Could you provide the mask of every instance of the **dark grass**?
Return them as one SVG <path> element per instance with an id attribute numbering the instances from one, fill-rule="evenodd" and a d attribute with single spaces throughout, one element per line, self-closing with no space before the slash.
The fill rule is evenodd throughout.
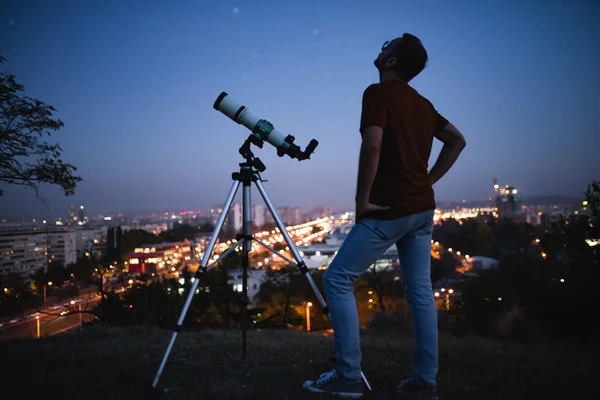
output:
<path id="1" fill-rule="evenodd" d="M 38 340 L 32 339 L 0 343 L 1 399 L 199 399 L 323 399 L 327 397 L 305 392 L 301 387 L 305 379 L 313 379 L 333 366 L 334 347 L 332 336 L 279 331 L 253 331 L 248 333 L 248 349 L 246 362 L 241 362 L 241 330 L 221 330 L 179 334 L 160 382 L 161 389 L 167 389 L 166 393 L 154 393 L 149 388 L 172 332 L 149 328 L 113 329 L 96 325 L 86 328 L 81 334 L 75 332 Z M 480 338 L 455 338 L 443 335 L 440 339 L 440 366 L 439 383 L 440 399 L 557 399 L 600 398 L 595 381 L 599 352 L 597 348 L 582 344 L 532 345 L 507 344 Z M 401 379 L 409 375 L 412 353 L 412 338 L 371 332 L 363 334 L 363 369 L 374 389 L 366 399 L 395 399 L 394 389 Z"/>

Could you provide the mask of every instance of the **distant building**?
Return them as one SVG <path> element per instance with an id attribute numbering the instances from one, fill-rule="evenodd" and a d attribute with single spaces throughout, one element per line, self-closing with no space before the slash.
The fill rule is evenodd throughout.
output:
<path id="1" fill-rule="evenodd" d="M 261 227 L 266 224 L 265 223 L 265 207 L 260 204 L 253 204 L 252 207 L 252 221 L 254 225 L 254 226 Z"/>
<path id="2" fill-rule="evenodd" d="M 183 242 L 169 243 L 164 243 L 149 245 L 144 245 L 136 249 L 128 254 L 128 264 L 129 272 L 134 273 L 158 273 L 165 272 L 176 265 L 197 264 L 197 260 L 193 256 L 192 246 L 195 245 L 187 240 Z"/>
<path id="3" fill-rule="evenodd" d="M 73 204 L 70 205 L 69 214 L 69 220 L 70 224 L 76 225 L 79 220 L 78 213 L 77 215 L 77 210 Z"/>
<path id="4" fill-rule="evenodd" d="M 286 225 L 296 225 L 302 223 L 302 218 L 301 213 L 299 208 L 293 207 L 283 207 L 277 210 L 281 218 Z"/>
<path id="5" fill-rule="evenodd" d="M 19 274 L 22 278 L 27 278 L 38 269 L 45 268 L 47 263 L 45 243 L 45 235 L 42 231 L 35 235 L 30 232 L 6 231 L 0 231 L 0 275 L 6 275 L 12 273 Z"/>
<path id="6" fill-rule="evenodd" d="M 267 271 L 263 269 L 259 269 L 249 268 L 248 271 L 247 289 L 248 297 L 251 303 L 253 302 L 253 298 L 258 294 L 260 287 L 266 276 Z M 234 291 L 241 292 L 243 291 L 243 269 L 232 269 L 227 272 L 230 277 L 228 283 L 232 286 Z M 253 304 L 250 304 L 248 308 L 252 308 Z"/>
<path id="7" fill-rule="evenodd" d="M 86 221 L 84 206 L 82 205 L 81 205 L 78 211 L 78 214 L 79 222 L 85 223 Z"/>
<path id="8" fill-rule="evenodd" d="M 46 235 L 48 263 L 56 263 L 65 267 L 76 262 L 77 258 L 76 243 L 76 234 L 73 232 L 65 231 L 63 232 L 50 232 Z"/>
<path id="9" fill-rule="evenodd" d="M 298 248 L 303 259 L 309 269 L 326 269 L 337 254 L 347 234 L 346 229 L 337 229 L 326 237 L 325 243 L 312 244 L 308 246 L 303 246 Z M 383 254 L 374 264 L 375 270 L 385 269 L 399 264 L 399 257 L 395 243 L 387 250 Z"/>
<path id="10" fill-rule="evenodd" d="M 462 265 L 457 268 L 457 273 L 458 272 L 467 276 L 477 276 L 483 272 L 499 266 L 499 261 L 495 259 L 487 257 L 479 256 L 473 256 L 462 261 Z"/>
<path id="11" fill-rule="evenodd" d="M 267 210 L 265 213 L 264 219 L 264 223 L 267 224 L 274 224 L 275 222 L 273 216 L 270 211 Z M 281 215 L 278 211 L 278 213 L 281 218 Z"/>
<path id="12" fill-rule="evenodd" d="M 228 228 L 232 230 L 233 232 L 240 233 L 242 229 L 243 221 L 243 209 L 242 204 L 238 203 L 234 203 L 231 207 L 227 216 L 226 223 Z"/>
<path id="13" fill-rule="evenodd" d="M 167 222 L 149 223 L 142 223 L 133 221 L 131 224 L 126 225 L 122 225 L 121 227 L 123 231 L 134 230 L 141 230 L 153 233 L 153 234 L 157 235 L 167 230 L 169 225 Z"/>
<path id="14" fill-rule="evenodd" d="M 46 269 L 48 264 L 55 263 L 65 266 L 75 263 L 77 255 L 75 233 L 64 230 L 19 230 L 6 230 L 0 231 L 0 274 L 16 273 L 27 279 L 32 273 L 41 268 Z"/>
<path id="15" fill-rule="evenodd" d="M 223 210 L 222 205 L 216 205 L 211 208 L 208 214 L 209 214 L 209 217 L 212 224 L 215 225 L 219 217 Z"/>
<path id="16" fill-rule="evenodd" d="M 522 196 L 519 194 L 517 189 L 511 186 L 507 185 L 500 190 L 496 182 L 494 186 L 495 195 L 495 199 L 498 216 L 499 218 L 520 219 L 525 219 L 525 215 L 522 209 Z"/>
<path id="17" fill-rule="evenodd" d="M 30 231 L 35 231 L 38 227 L 35 225 L 35 219 L 33 223 L 25 222 L 5 222 L 5 221 L 0 223 L 0 232 L 7 232 Z"/>
<path id="18" fill-rule="evenodd" d="M 334 213 L 331 208 L 321 207 L 317 207 L 306 212 L 304 216 L 308 220 L 312 220 L 326 217 L 330 217 L 335 214 Z"/>
<path id="19" fill-rule="evenodd" d="M 551 222 L 551 217 L 549 213 L 542 213 L 540 216 L 540 224 L 543 229 L 547 229 L 550 228 L 552 221 Z"/>
<path id="20" fill-rule="evenodd" d="M 75 231 L 76 253 L 77 258 L 84 258 L 89 257 L 88 253 L 92 245 L 95 243 L 94 252 L 99 254 L 103 252 L 105 246 L 107 231 L 104 227 L 97 229 L 80 229 Z"/>
<path id="21" fill-rule="evenodd" d="M 69 225 L 83 225 L 87 222 L 86 221 L 84 206 L 82 205 L 78 206 L 80 207 L 75 207 L 72 203 L 70 206 L 69 213 L 69 220 L 67 221 Z"/>
<path id="22" fill-rule="evenodd" d="M 534 226 L 537 226 L 542 225 L 542 213 L 536 213 L 528 212 L 527 214 L 526 212 L 526 217 L 525 222 Z"/>

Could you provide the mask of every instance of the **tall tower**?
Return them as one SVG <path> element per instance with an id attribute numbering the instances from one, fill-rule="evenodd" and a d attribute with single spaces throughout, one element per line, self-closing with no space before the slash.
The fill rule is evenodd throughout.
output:
<path id="1" fill-rule="evenodd" d="M 78 216 L 74 205 L 72 204 L 70 205 L 69 214 L 69 219 L 70 224 L 76 224 L 78 220 Z"/>
<path id="2" fill-rule="evenodd" d="M 234 232 L 240 232 L 242 228 L 243 224 L 243 211 L 241 203 L 234 203 L 231 207 L 229 212 L 227 216 L 227 222 L 230 229 Z"/>
<path id="3" fill-rule="evenodd" d="M 265 211 L 264 207 L 260 204 L 252 204 L 252 221 L 254 226 L 258 227 L 262 227 L 265 223 Z"/>
<path id="4" fill-rule="evenodd" d="M 518 190 L 512 186 L 506 185 L 501 191 L 498 196 L 496 200 L 496 207 L 498 208 L 498 212 L 499 218 L 513 218 L 522 216 L 522 197 L 518 194 Z"/>
<path id="5" fill-rule="evenodd" d="M 494 198 L 496 199 L 498 198 L 499 190 L 499 186 L 497 182 L 497 178 L 495 178 L 493 179 L 494 189 Z"/>
<path id="6" fill-rule="evenodd" d="M 85 222 L 85 215 L 84 206 L 82 205 L 80 205 L 80 209 L 78 211 L 78 216 L 80 224 Z"/>

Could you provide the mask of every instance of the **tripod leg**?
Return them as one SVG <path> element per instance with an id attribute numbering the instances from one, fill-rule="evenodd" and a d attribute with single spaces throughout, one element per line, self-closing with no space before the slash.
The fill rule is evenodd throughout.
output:
<path id="1" fill-rule="evenodd" d="M 262 247 L 269 251 L 274 255 L 277 256 L 285 261 L 291 265 L 296 266 L 298 265 L 292 260 L 286 257 L 280 253 L 275 250 L 275 249 L 264 242 L 260 240 L 253 237 L 253 240 L 260 244 Z"/>
<path id="2" fill-rule="evenodd" d="M 301 257 L 294 243 L 271 201 L 261 181 L 257 179 L 256 184 L 258 189 L 282 234 L 291 251 L 299 269 L 300 269 L 301 274 L 305 276 L 319 302 L 324 314 L 329 318 L 329 309 L 324 300 L 317 286 L 309 273 L 305 263 Z M 370 392 L 372 389 L 362 370 L 361 372 L 362 379 Z"/>
<path id="3" fill-rule="evenodd" d="M 243 183 L 243 224 L 242 228 L 245 241 L 242 250 L 242 306 L 242 359 L 245 360 L 246 356 L 247 327 L 248 323 L 247 307 L 249 302 L 247 291 L 247 277 L 249 262 L 249 253 L 252 248 L 252 221 L 251 198 L 251 181 L 246 179 Z"/>
<path id="4" fill-rule="evenodd" d="M 234 181 L 229 192 L 220 215 L 218 219 L 212 235 L 207 246 L 199 267 L 195 274 L 195 278 L 177 322 L 172 335 L 170 341 L 164 354 L 153 382 L 152 386 L 155 390 L 175 341 L 178 334 L 181 331 L 182 325 L 194 295 L 199 284 L 200 276 L 205 272 L 219 234 L 221 230 L 234 198 L 240 185 L 240 181 Z"/>

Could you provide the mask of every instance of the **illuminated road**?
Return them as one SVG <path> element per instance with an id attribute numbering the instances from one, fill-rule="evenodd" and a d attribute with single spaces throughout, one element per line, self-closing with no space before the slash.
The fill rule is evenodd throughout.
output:
<path id="1" fill-rule="evenodd" d="M 26 318 L 12 323 L 8 322 L 0 323 L 0 340 L 5 340 L 34 337 L 38 337 L 38 322 L 39 324 L 39 336 L 53 335 L 78 326 L 80 321 L 85 322 L 96 317 L 90 314 L 77 312 L 78 303 L 82 305 L 83 310 L 91 310 L 100 299 L 100 295 L 89 299 L 81 297 L 74 306 L 64 307 L 60 306 L 32 314 Z M 332 218 L 320 218 L 308 222 L 292 226 L 287 226 L 286 229 L 295 245 L 300 246 L 309 244 L 314 241 L 322 241 L 335 223 Z M 256 267 L 265 267 L 270 266 L 277 269 L 286 264 L 284 260 L 270 253 L 256 242 L 252 242 L 251 264 Z M 278 250 L 281 254 L 293 260 L 293 258 L 280 230 L 276 228 L 270 231 L 254 232 L 255 238 L 272 247 L 285 245 L 285 249 Z M 214 250 L 212 262 L 230 246 L 235 245 L 237 240 L 233 239 L 218 244 Z M 68 311 L 76 311 L 69 315 Z M 174 273 L 178 275 L 177 271 L 169 271 Z"/>
<path id="2" fill-rule="evenodd" d="M 286 229 L 296 246 L 307 245 L 314 241 L 322 241 L 330 231 L 332 227 L 332 222 L 330 218 L 322 218 L 292 226 L 287 226 Z M 250 255 L 252 265 L 256 267 L 267 267 L 278 268 L 288 263 L 284 260 L 270 253 L 257 242 L 253 242 Z M 264 243 L 272 247 L 276 245 L 286 245 L 285 250 L 279 250 L 279 253 L 290 259 L 294 259 L 279 229 L 276 228 L 270 231 L 255 232 L 254 237 Z M 211 261 L 216 260 L 220 254 L 236 243 L 235 239 L 219 243 L 216 247 Z M 315 227 L 317 232 L 312 232 Z M 239 247 L 236 251 L 240 251 Z"/>
<path id="3" fill-rule="evenodd" d="M 6 324 L 0 328 L 0 340 L 8 340 L 22 338 L 37 337 L 37 326 L 38 322 L 34 315 L 39 315 L 40 336 L 53 335 L 78 326 L 80 320 L 79 313 L 60 315 L 63 311 L 77 310 L 77 305 L 70 307 L 63 307 L 53 310 L 47 310 L 51 315 L 43 313 L 37 313 L 26 319 L 12 324 Z M 91 310 L 100 299 L 100 295 L 88 301 L 81 302 L 81 306 L 83 310 Z M 81 313 L 81 320 L 84 322 L 95 318 L 92 314 Z"/>

